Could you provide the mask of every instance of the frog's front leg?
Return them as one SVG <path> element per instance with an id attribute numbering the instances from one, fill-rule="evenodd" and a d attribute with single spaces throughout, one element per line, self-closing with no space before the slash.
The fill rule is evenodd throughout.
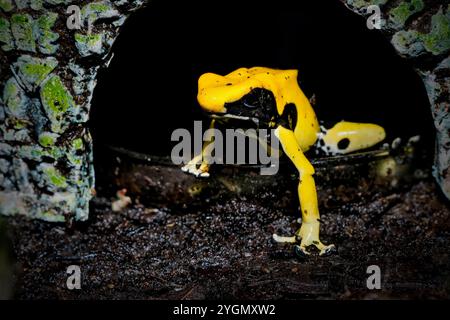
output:
<path id="1" fill-rule="evenodd" d="M 181 168 L 182 171 L 195 175 L 197 177 L 209 177 L 209 169 L 211 164 L 209 162 L 209 157 L 206 157 L 205 154 L 209 154 L 211 152 L 209 151 L 214 145 L 213 138 L 211 140 L 203 144 L 201 153 L 195 156 L 186 165 Z M 214 128 L 215 122 L 214 118 L 211 122 L 210 127 L 211 129 Z"/>
<path id="2" fill-rule="evenodd" d="M 274 234 L 274 240 L 282 242 L 295 242 L 296 237 L 301 238 L 301 244 L 294 247 L 298 255 L 308 255 L 307 247 L 313 245 L 317 247 L 320 251 L 320 255 L 328 254 L 336 250 L 334 245 L 324 245 L 319 238 L 320 220 L 316 189 L 313 175 L 315 171 L 313 167 L 303 153 L 296 139 L 293 131 L 280 126 L 275 130 L 275 134 L 280 141 L 284 151 L 294 164 L 299 172 L 300 180 L 298 188 L 298 192 L 302 214 L 302 224 L 300 228 L 293 237 L 280 237 Z"/>

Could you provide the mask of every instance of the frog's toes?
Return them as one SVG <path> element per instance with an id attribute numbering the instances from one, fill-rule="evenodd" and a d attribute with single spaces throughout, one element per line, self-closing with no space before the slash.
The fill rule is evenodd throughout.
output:
<path id="1" fill-rule="evenodd" d="M 319 255 L 322 256 L 329 256 L 337 252 L 337 249 L 335 245 L 333 244 L 329 244 L 331 245 L 324 246 L 320 251 Z"/>
<path id="2" fill-rule="evenodd" d="M 206 178 L 210 176 L 209 172 L 201 172 L 199 176 L 202 177 Z"/>
<path id="3" fill-rule="evenodd" d="M 197 165 L 188 163 L 188 164 L 182 167 L 181 170 L 184 172 L 189 173 L 197 177 L 201 177 L 205 178 L 210 176 L 209 172 L 208 172 L 201 168 L 197 168 Z"/>
<path id="4" fill-rule="evenodd" d="M 294 248 L 294 253 L 295 253 L 297 257 L 304 259 L 308 257 L 311 254 L 306 250 L 306 246 L 302 245 L 295 245 Z"/>
<path id="5" fill-rule="evenodd" d="M 184 172 L 189 172 L 190 168 L 190 166 L 191 165 L 187 164 L 180 169 Z"/>
<path id="6" fill-rule="evenodd" d="M 315 246 L 320 250 L 319 255 L 319 256 L 324 257 L 329 256 L 337 252 L 336 246 L 332 244 L 330 245 L 326 245 L 326 246 L 321 243 L 317 243 L 319 244 L 312 244 Z M 305 258 L 311 254 L 307 250 L 307 245 L 303 244 L 299 244 L 301 245 L 295 245 L 294 247 L 294 251 L 296 255 L 300 258 Z"/>
<path id="7" fill-rule="evenodd" d="M 285 236 L 280 236 L 276 234 L 273 234 L 273 240 L 279 243 L 295 243 L 297 239 L 297 237 L 295 236 L 291 236 L 287 237 Z"/>

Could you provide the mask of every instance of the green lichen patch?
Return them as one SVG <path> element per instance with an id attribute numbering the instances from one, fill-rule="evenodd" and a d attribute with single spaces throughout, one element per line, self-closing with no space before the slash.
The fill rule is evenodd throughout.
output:
<path id="1" fill-rule="evenodd" d="M 94 54 L 101 54 L 105 51 L 102 45 L 103 41 L 103 34 L 93 34 L 85 35 L 80 33 L 76 33 L 75 36 L 76 46 L 79 51 L 80 55 L 84 57 Z"/>
<path id="2" fill-rule="evenodd" d="M 71 166 L 80 168 L 83 163 L 84 158 L 85 160 L 85 155 L 83 151 L 84 149 L 84 143 L 82 138 L 77 138 L 72 141 L 67 151 L 66 156 Z"/>
<path id="3" fill-rule="evenodd" d="M 6 18 L 0 17 L 0 43 L 4 43 L 1 47 L 2 50 L 7 51 L 14 49 L 14 44 L 12 34 L 10 28 L 10 24 L 8 20 Z"/>
<path id="4" fill-rule="evenodd" d="M 44 147 L 53 147 L 56 142 L 59 136 L 57 134 L 49 132 L 44 132 L 40 134 L 38 140 L 40 145 Z"/>
<path id="5" fill-rule="evenodd" d="M 401 30 L 394 34 L 391 41 L 392 44 L 399 53 L 405 56 L 410 56 L 415 57 L 423 53 L 424 49 L 423 45 L 420 39 L 420 35 L 417 31 L 413 30 Z"/>
<path id="6" fill-rule="evenodd" d="M 408 18 L 414 14 L 423 10 L 425 6 L 423 0 L 413 0 L 409 1 L 405 1 L 401 2 L 398 6 L 390 10 L 389 14 L 389 18 L 390 26 L 396 29 L 399 29 L 404 26 Z"/>
<path id="7" fill-rule="evenodd" d="M 425 49 L 435 55 L 442 54 L 450 50 L 450 4 L 447 8 L 446 13 L 444 14 L 442 6 L 436 14 L 432 16 L 431 23 L 431 31 L 427 34 L 421 34 L 421 39 L 423 42 Z"/>
<path id="8" fill-rule="evenodd" d="M 21 81 L 27 89 L 31 91 L 35 91 L 52 71 L 55 69 L 58 64 L 58 62 L 55 58 L 51 57 L 43 59 L 32 57 L 28 55 L 25 55 L 18 58 L 17 62 L 13 64 L 13 68 L 14 68 Z"/>
<path id="9" fill-rule="evenodd" d="M 32 17 L 28 14 L 14 14 L 11 18 L 10 23 L 11 21 L 11 28 L 17 49 L 25 51 L 36 52 L 36 48 L 35 41 L 33 35 L 33 21 Z"/>
<path id="10" fill-rule="evenodd" d="M 434 55 L 444 54 L 450 50 L 450 4 L 445 14 L 442 6 L 439 10 L 431 19 L 431 29 L 429 33 L 421 33 L 415 30 L 402 30 L 395 33 L 391 41 L 400 54 L 412 57 L 416 57 L 426 52 L 430 52 Z"/>
<path id="11" fill-rule="evenodd" d="M 12 0 L 0 0 L 0 9 L 1 9 L 5 12 L 10 12 L 13 8 L 14 10 L 14 5 Z"/>
<path id="12" fill-rule="evenodd" d="M 34 28 L 34 34 L 39 46 L 40 51 L 45 54 L 54 54 L 59 49 L 59 45 L 54 43 L 60 36 L 56 33 L 51 31 L 58 17 L 57 13 L 49 12 L 42 15 L 35 21 Z"/>
<path id="13" fill-rule="evenodd" d="M 54 75 L 44 82 L 41 88 L 41 98 L 43 106 L 51 123 L 51 130 L 56 133 L 60 133 L 68 124 L 69 119 L 64 119 L 64 114 L 75 107 L 75 104 L 72 96 L 59 77 L 59 76 Z"/>
<path id="14" fill-rule="evenodd" d="M 72 141 L 72 146 L 74 150 L 79 150 L 83 149 L 84 145 L 83 140 L 81 138 L 77 138 Z"/>
<path id="15" fill-rule="evenodd" d="M 83 34 L 79 33 L 75 34 L 76 45 L 79 52 L 83 57 L 95 54 L 102 55 L 105 51 L 104 45 L 106 40 L 105 32 L 99 33 L 92 33 L 92 28 L 96 21 L 100 19 L 109 19 L 113 18 L 118 19 L 122 17 L 120 13 L 115 8 L 113 4 L 109 1 L 101 1 L 97 2 L 92 2 L 87 4 L 82 8 L 81 13 L 83 24 L 88 26 L 88 30 L 87 34 Z"/>
<path id="16" fill-rule="evenodd" d="M 50 191 L 54 191 L 58 189 L 65 188 L 69 185 L 67 185 L 67 180 L 53 165 L 45 163 L 46 164 L 41 164 L 39 165 L 39 169 L 42 173 L 44 179 L 48 188 Z"/>
<path id="17" fill-rule="evenodd" d="M 113 4 L 109 1 L 101 1 L 97 2 L 92 2 L 87 4 L 82 8 L 81 12 L 82 18 L 84 21 L 92 24 L 99 19 L 118 17 L 120 14 L 115 8 Z"/>
<path id="18" fill-rule="evenodd" d="M 7 107 L 6 112 L 8 114 L 18 118 L 25 118 L 27 117 L 26 113 L 29 100 L 25 93 L 20 86 L 15 78 L 10 78 L 6 83 L 4 87 L 3 98 L 4 102 Z"/>
<path id="19" fill-rule="evenodd" d="M 13 129 L 18 130 L 25 129 L 30 123 L 29 121 L 22 119 L 14 118 L 9 120 L 12 120 L 10 121 L 9 122 Z"/>

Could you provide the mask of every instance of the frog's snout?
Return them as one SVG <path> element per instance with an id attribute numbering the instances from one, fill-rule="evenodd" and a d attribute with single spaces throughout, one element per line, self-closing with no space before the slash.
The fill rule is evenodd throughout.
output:
<path id="1" fill-rule="evenodd" d="M 386 136 L 384 128 L 376 124 L 364 123 L 357 123 L 342 121 L 331 128 L 320 133 L 322 139 L 324 143 L 323 147 L 327 153 L 336 154 L 344 154 L 363 149 L 369 148 L 384 140 Z"/>

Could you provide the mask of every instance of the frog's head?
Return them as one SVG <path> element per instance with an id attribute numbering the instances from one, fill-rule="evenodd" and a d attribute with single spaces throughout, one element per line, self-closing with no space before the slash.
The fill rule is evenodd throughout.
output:
<path id="1" fill-rule="evenodd" d="M 276 100 L 272 92 L 266 84 L 266 80 L 276 76 L 276 70 L 265 68 L 256 67 L 251 69 L 241 68 L 225 76 L 209 73 L 205 73 L 199 78 L 198 85 L 198 93 L 197 98 L 200 106 L 214 118 L 231 119 L 250 121 L 257 123 L 268 123 L 272 121 L 276 114 Z"/>

